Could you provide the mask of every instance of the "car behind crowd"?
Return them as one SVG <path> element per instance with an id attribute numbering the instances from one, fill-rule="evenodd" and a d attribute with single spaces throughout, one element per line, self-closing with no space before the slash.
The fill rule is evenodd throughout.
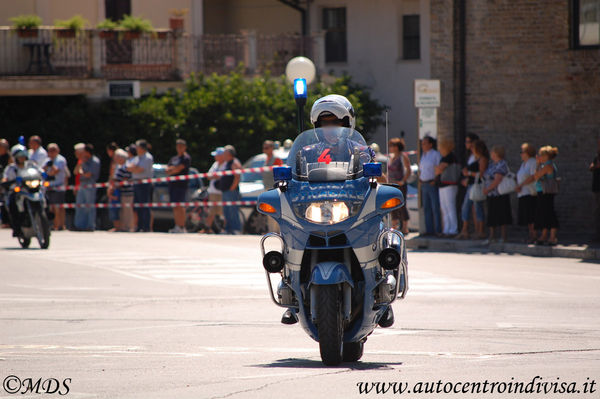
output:
<path id="1" fill-rule="evenodd" d="M 261 193 L 272 187 L 265 188 L 263 182 L 262 177 L 262 173 L 258 172 L 247 172 L 242 174 L 239 186 L 241 198 L 245 201 L 256 201 Z M 267 216 L 261 214 L 257 211 L 255 206 L 245 206 L 241 208 L 246 221 L 244 228 L 244 232 L 248 234 L 263 234 L 268 231 L 267 220 Z M 262 153 L 251 157 L 243 164 L 243 168 L 252 168 L 265 166 L 266 160 L 266 154 Z M 273 153 L 275 157 L 281 159 L 285 164 L 292 144 L 290 139 L 285 141 L 283 146 L 276 147 Z"/>

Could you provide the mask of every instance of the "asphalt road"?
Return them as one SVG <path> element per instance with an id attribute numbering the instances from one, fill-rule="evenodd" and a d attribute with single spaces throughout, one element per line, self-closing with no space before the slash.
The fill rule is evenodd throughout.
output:
<path id="1" fill-rule="evenodd" d="M 0 379 L 12 389 L 16 380 L 5 381 L 13 374 L 22 381 L 53 378 L 69 387 L 68 398 L 324 398 L 397 397 L 416 398 L 473 397 L 569 397 L 600 398 L 600 264 L 568 259 L 497 255 L 409 252 L 410 289 L 406 299 L 395 304 L 396 323 L 391 329 L 377 329 L 367 342 L 361 362 L 333 367 L 322 366 L 317 345 L 297 326 L 280 325 L 281 311 L 268 298 L 256 236 L 220 236 L 60 232 L 53 234 L 50 250 L 20 250 L 8 230 L 0 230 Z M 508 383 L 529 383 L 538 375 L 536 382 L 577 383 L 578 394 L 509 394 Z M 360 383 L 408 383 L 412 393 L 359 394 Z M 443 390 L 450 381 L 461 394 L 415 393 L 418 382 L 430 382 Z M 485 383 L 504 383 L 504 394 L 497 393 L 503 385 L 497 384 L 493 394 L 470 394 L 464 383 Z M 0 397 L 60 397 L 55 395 L 22 394 L 10 395 L 0 388 Z"/>

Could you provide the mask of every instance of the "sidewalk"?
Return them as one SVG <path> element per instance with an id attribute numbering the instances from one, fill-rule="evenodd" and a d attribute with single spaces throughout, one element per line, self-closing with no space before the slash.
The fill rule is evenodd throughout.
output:
<path id="1" fill-rule="evenodd" d="M 421 237 L 416 233 L 410 233 L 407 237 L 406 244 L 409 249 L 418 250 L 426 250 L 446 252 L 469 253 L 497 253 L 520 254 L 530 256 L 576 258 L 586 260 L 600 260 L 600 243 L 592 243 L 589 239 L 578 236 L 559 236 L 559 245 L 554 247 L 548 246 L 532 245 L 518 242 L 496 243 L 487 244 L 486 240 L 460 240 L 449 238 Z"/>

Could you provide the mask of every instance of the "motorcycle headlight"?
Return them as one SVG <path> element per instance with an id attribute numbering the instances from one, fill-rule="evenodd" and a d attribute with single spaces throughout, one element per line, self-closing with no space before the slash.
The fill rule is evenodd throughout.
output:
<path id="1" fill-rule="evenodd" d="M 350 217 L 350 211 L 348 206 L 345 202 L 331 201 L 326 201 L 322 202 L 318 202 L 309 204 L 304 212 L 304 218 L 314 223 L 323 224 L 335 224 L 344 221 Z"/>
<path id="2" fill-rule="evenodd" d="M 24 182 L 29 188 L 34 189 L 39 187 L 41 183 L 41 181 L 39 180 L 28 180 Z"/>

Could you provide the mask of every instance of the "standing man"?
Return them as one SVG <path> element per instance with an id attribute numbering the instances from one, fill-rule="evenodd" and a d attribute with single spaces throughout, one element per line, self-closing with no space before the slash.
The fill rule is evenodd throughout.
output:
<path id="1" fill-rule="evenodd" d="M 592 173 L 592 192 L 594 193 L 595 199 L 594 216 L 596 233 L 595 231 L 595 241 L 600 241 L 600 139 L 598 139 L 598 144 L 597 152 L 596 156 L 593 161 L 590 165 L 589 169 Z"/>
<path id="2" fill-rule="evenodd" d="M 275 147 L 273 140 L 266 140 L 263 144 L 263 152 L 266 156 L 265 166 L 283 166 L 283 161 L 275 156 L 274 156 L 273 152 Z M 263 183 L 265 190 L 269 190 L 273 188 L 274 184 L 274 176 L 272 170 L 262 172 Z M 279 227 L 277 222 L 271 217 L 267 217 L 268 230 L 271 232 L 279 232 Z"/>
<path id="3" fill-rule="evenodd" d="M 48 158 L 48 155 L 46 151 L 42 146 L 42 141 L 40 136 L 35 135 L 30 137 L 29 142 L 29 159 L 37 164 L 40 168 L 44 166 Z"/>
<path id="4" fill-rule="evenodd" d="M 75 175 L 79 175 L 80 186 L 76 196 L 76 204 L 87 204 L 89 207 L 76 208 L 74 223 L 76 229 L 83 231 L 95 231 L 96 209 L 94 206 L 96 202 L 96 187 L 86 187 L 86 185 L 94 185 L 98 180 L 100 172 L 100 160 L 93 154 L 94 148 L 92 144 L 85 144 L 84 148 L 81 154 L 81 158 L 74 170 Z"/>
<path id="5" fill-rule="evenodd" d="M 225 151 L 224 147 L 218 147 L 210 154 L 214 157 L 215 161 L 209 169 L 208 173 L 223 171 L 226 165 L 225 158 Z M 204 224 L 205 225 L 204 230 L 200 231 L 203 233 L 211 233 L 214 220 L 217 215 L 223 216 L 223 207 L 220 205 L 214 205 L 208 208 L 208 215 Z M 220 177 L 209 177 L 210 181 L 208 188 L 209 201 L 216 202 L 222 201 L 222 191 L 217 186 L 220 180 Z"/>
<path id="6" fill-rule="evenodd" d="M 422 201 L 425 217 L 426 231 L 426 235 L 441 235 L 441 222 L 439 192 L 435 182 L 435 167 L 439 165 L 441 160 L 441 156 L 439 152 L 434 149 L 435 144 L 435 140 L 429 136 L 425 136 L 421 141 L 422 154 L 419 164 L 419 177 L 421 182 L 422 196 Z"/>
<path id="7" fill-rule="evenodd" d="M 153 177 L 153 157 L 148 151 L 148 141 L 141 139 L 136 141 L 137 156 L 132 160 L 131 165 L 127 168 L 132 174 L 133 180 L 144 179 Z M 151 183 L 134 184 L 134 203 L 147 203 L 151 202 L 152 187 Z M 137 232 L 150 232 L 150 209 L 146 207 L 137 209 L 138 221 Z"/>
<path id="8" fill-rule="evenodd" d="M 49 157 L 43 168 L 46 173 L 53 178 L 50 182 L 50 189 L 47 194 L 51 211 L 55 214 L 54 223 L 54 230 L 65 230 L 65 209 L 58 205 L 65 202 L 65 188 L 68 178 L 67 174 L 68 170 L 66 159 L 61 155 L 59 146 L 55 143 L 50 143 L 48 146 L 48 153 Z"/>
<path id="9" fill-rule="evenodd" d="M 236 174 L 231 176 L 223 175 L 219 181 L 219 188 L 222 192 L 222 197 L 223 201 L 239 201 L 240 199 L 239 188 L 240 174 Z M 228 234 L 240 234 L 242 229 L 241 222 L 239 216 L 239 206 L 235 205 L 224 205 L 224 213 L 226 224 L 225 229 Z M 235 148 L 231 145 L 226 145 L 224 154 L 225 166 L 224 170 L 232 170 L 241 169 L 241 163 L 235 157 L 236 153 Z"/>
<path id="10" fill-rule="evenodd" d="M 186 152 L 187 148 L 187 144 L 185 140 L 181 139 L 176 139 L 176 147 L 177 155 L 171 158 L 168 163 L 166 170 L 167 175 L 172 176 L 185 175 L 189 174 L 189 170 L 191 165 L 191 156 Z M 168 183 L 170 200 L 172 202 L 185 202 L 189 183 L 188 179 L 181 181 L 173 181 Z M 184 206 L 177 206 L 173 208 L 175 227 L 169 230 L 170 233 L 186 233 L 185 227 L 186 211 Z"/>

